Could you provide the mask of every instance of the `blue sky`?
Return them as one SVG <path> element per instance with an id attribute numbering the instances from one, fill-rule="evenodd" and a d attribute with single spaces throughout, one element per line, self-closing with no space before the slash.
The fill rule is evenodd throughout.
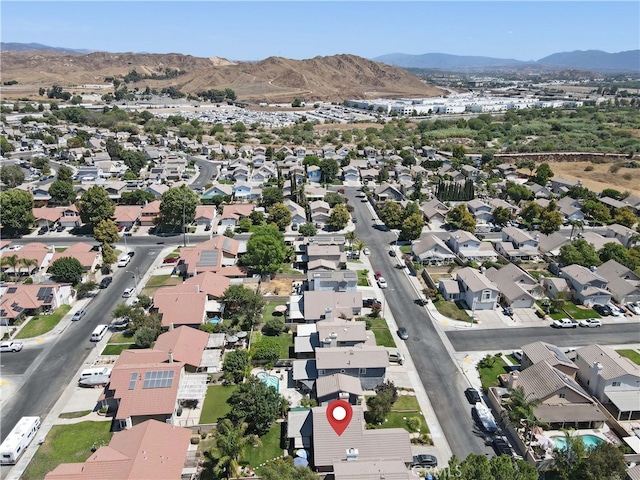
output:
<path id="1" fill-rule="evenodd" d="M 535 60 L 556 52 L 594 49 L 615 52 L 640 48 L 640 1 L 570 1 L 566 2 L 550 1 L 527 2 L 517 1 L 452 1 L 442 2 L 420 1 L 395 2 L 389 1 L 314 2 L 298 1 L 273 2 L 269 1 L 197 1 L 193 2 L 171 1 L 107 2 L 85 0 L 60 2 L 4 1 L 0 5 L 1 41 L 6 42 L 39 43 L 51 46 L 117 52 L 180 53 L 203 57 L 220 57 L 236 60 L 259 60 L 272 56 L 300 59 L 346 53 L 370 58 L 391 53 L 441 53 Z"/>

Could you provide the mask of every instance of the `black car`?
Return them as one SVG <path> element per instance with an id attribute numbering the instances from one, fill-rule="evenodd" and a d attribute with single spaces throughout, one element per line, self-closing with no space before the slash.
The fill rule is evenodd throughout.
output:
<path id="1" fill-rule="evenodd" d="M 42 235 L 48 232 L 49 231 L 49 227 L 45 226 L 42 226 L 38 231 L 38 235 Z"/>
<path id="2" fill-rule="evenodd" d="M 103 278 L 100 283 L 100 288 L 103 289 L 107 288 L 112 282 L 113 278 L 111 276 L 107 276 Z"/>
<path id="3" fill-rule="evenodd" d="M 363 300 L 363 307 L 367 308 L 371 308 L 375 305 L 377 305 L 379 307 L 381 307 L 381 303 L 379 300 L 370 298 L 368 298 Z"/>
<path id="4" fill-rule="evenodd" d="M 56 227 L 56 232 L 60 232 L 64 231 L 66 227 L 61 225 L 60 225 Z"/>
<path id="5" fill-rule="evenodd" d="M 602 316 L 609 316 L 613 314 L 612 310 L 611 309 L 608 305 L 596 304 L 592 307 L 595 312 L 596 312 Z"/>
<path id="6" fill-rule="evenodd" d="M 390 251 L 389 249 L 389 255 L 392 257 L 396 257 L 396 253 L 395 250 L 391 249 Z"/>
<path id="7" fill-rule="evenodd" d="M 438 463 L 436 457 L 432 455 L 424 454 L 420 454 L 418 455 L 414 455 L 413 458 L 412 466 L 417 467 L 436 467 Z"/>
<path id="8" fill-rule="evenodd" d="M 474 405 L 479 402 L 481 402 L 481 397 L 479 393 L 475 388 L 469 387 L 464 392 L 465 396 L 469 402 L 470 404 Z"/>
<path id="9" fill-rule="evenodd" d="M 508 443 L 502 438 L 496 438 L 492 441 L 492 445 L 497 456 L 504 455 L 513 456 L 512 450 Z"/>
<path id="10" fill-rule="evenodd" d="M 126 254 L 130 257 L 133 257 L 135 254 L 134 250 L 129 252 Z"/>

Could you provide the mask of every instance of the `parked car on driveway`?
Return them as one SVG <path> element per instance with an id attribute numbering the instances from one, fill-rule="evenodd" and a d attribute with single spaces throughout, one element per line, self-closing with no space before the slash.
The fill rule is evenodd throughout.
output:
<path id="1" fill-rule="evenodd" d="M 583 327 L 599 328 L 602 325 L 601 320 L 593 318 L 587 318 L 589 319 L 580 320 L 579 323 L 580 326 Z"/>
<path id="2" fill-rule="evenodd" d="M 177 263 L 178 261 L 178 257 L 168 257 L 163 260 L 163 264 L 170 264 Z"/>
<path id="3" fill-rule="evenodd" d="M 609 316 L 613 314 L 612 310 L 611 309 L 608 305 L 599 304 L 595 304 L 592 308 L 597 313 L 602 316 Z"/>
<path id="4" fill-rule="evenodd" d="M 417 467 L 436 467 L 438 463 L 436 457 L 432 455 L 425 454 L 413 455 L 412 466 Z"/>
<path id="5" fill-rule="evenodd" d="M 0 352 L 19 352 L 23 347 L 24 346 L 23 342 L 17 341 L 6 341 L 8 342 L 4 342 L 0 343 Z"/>

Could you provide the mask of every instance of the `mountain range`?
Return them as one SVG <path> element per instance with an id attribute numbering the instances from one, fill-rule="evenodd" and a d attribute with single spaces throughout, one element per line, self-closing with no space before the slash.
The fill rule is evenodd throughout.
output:
<path id="1" fill-rule="evenodd" d="M 384 55 L 373 58 L 373 60 L 404 68 L 414 68 L 435 69 L 455 71 L 466 70 L 484 70 L 494 68 L 524 68 L 539 67 L 545 69 L 572 69 L 608 73 L 620 73 L 627 72 L 640 73 L 640 50 L 633 50 L 611 53 L 598 50 L 593 50 L 556 53 L 535 61 L 526 61 L 479 56 L 464 56 L 436 53 L 430 53 L 419 55 L 396 53 Z"/>
<path id="2" fill-rule="evenodd" d="M 84 54 L 91 53 L 91 50 L 81 49 L 74 49 L 57 47 L 53 47 L 37 43 L 28 43 L 6 42 L 0 42 L 0 51 L 33 51 L 48 50 L 55 51 L 63 53 L 71 53 Z"/>

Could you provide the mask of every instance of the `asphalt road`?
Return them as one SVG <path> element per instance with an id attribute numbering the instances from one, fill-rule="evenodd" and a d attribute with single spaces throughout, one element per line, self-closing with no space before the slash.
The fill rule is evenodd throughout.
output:
<path id="1" fill-rule="evenodd" d="M 510 350 L 519 349 L 524 345 L 537 341 L 542 341 L 562 347 L 578 347 L 597 343 L 603 345 L 613 345 L 636 344 L 640 343 L 640 330 L 636 322 L 630 323 L 608 324 L 605 316 L 603 327 L 599 328 L 556 329 L 549 327 L 534 327 L 491 329 L 478 329 L 462 331 L 447 331 L 446 335 L 456 351 L 495 351 L 504 350 L 507 354 Z"/>
<path id="2" fill-rule="evenodd" d="M 475 427 L 471 415 L 471 407 L 462 393 L 469 385 L 455 364 L 423 307 L 418 306 L 415 302 L 419 297 L 403 270 L 395 267 L 399 260 L 389 255 L 390 246 L 395 242 L 395 234 L 371 228 L 375 223 L 366 203 L 362 203 L 355 195 L 357 190 L 353 188 L 346 188 L 346 195 L 355 209 L 354 214 L 357 220 L 356 229 L 358 236 L 369 248 L 371 253 L 369 258 L 374 269 L 380 271 L 387 281 L 388 287 L 384 292 L 386 301 L 398 325 L 406 328 L 410 336 L 406 343 L 435 413 L 452 451 L 459 458 L 466 458 L 470 453 L 483 454 L 492 454 L 493 450 L 485 444 L 485 437 Z M 394 332 L 396 342 L 402 342 Z"/>
<path id="3" fill-rule="evenodd" d="M 212 177 L 214 174 L 214 163 L 210 161 L 203 159 L 199 157 L 188 156 L 188 160 L 194 159 L 196 164 L 199 169 L 199 175 L 190 185 L 191 189 L 200 188 L 204 188 L 204 186 L 212 182 Z"/>
<path id="4" fill-rule="evenodd" d="M 0 417 L 0 439 L 3 440 L 21 417 L 27 415 L 37 415 L 43 417 L 48 413 L 83 363 L 89 350 L 95 346 L 89 341 L 90 335 L 96 325 L 111 322 L 110 311 L 123 300 L 121 296 L 124 289 L 133 285 L 133 276 L 125 270 L 144 272 L 148 269 L 160 251 L 161 247 L 136 248 L 136 254 L 126 268 L 116 268 L 113 274 L 114 281 L 108 288 L 103 290 L 85 307 L 87 314 L 81 321 L 69 322 L 68 327 L 40 343 L 26 341 L 23 351 L 9 355 L 2 354 L 2 365 L 3 379 L 15 385 L 16 390 L 10 397 L 3 401 Z"/>

